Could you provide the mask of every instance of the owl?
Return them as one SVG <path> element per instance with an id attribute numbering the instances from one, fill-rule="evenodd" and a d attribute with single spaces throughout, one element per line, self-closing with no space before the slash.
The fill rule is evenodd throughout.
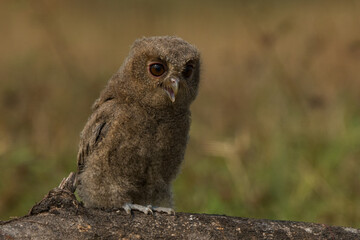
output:
<path id="1" fill-rule="evenodd" d="M 190 126 L 190 105 L 197 96 L 200 74 L 200 55 L 196 47 L 178 37 L 170 36 L 141 38 L 135 41 L 131 48 L 128 56 L 120 68 L 111 78 L 92 107 L 92 113 L 81 133 L 78 156 L 77 187 L 78 194 L 86 207 L 109 209 L 123 208 L 129 213 L 134 209 L 147 213 L 155 211 L 173 213 L 173 205 L 171 185 L 179 170 L 184 157 Z"/>

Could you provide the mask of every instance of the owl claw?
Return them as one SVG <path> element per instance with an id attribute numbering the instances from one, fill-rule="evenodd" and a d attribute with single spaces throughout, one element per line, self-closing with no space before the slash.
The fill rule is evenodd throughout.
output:
<path id="1" fill-rule="evenodd" d="M 153 207 L 153 209 L 152 207 L 153 211 L 157 212 L 161 212 L 166 213 L 169 215 L 175 215 L 175 211 L 171 208 L 159 207 Z"/>
<path id="2" fill-rule="evenodd" d="M 136 204 L 126 203 L 121 207 L 126 211 L 126 213 L 130 215 L 132 210 L 137 210 L 147 215 L 150 213 L 152 216 L 153 214 L 153 212 L 160 212 L 166 213 L 170 215 L 175 215 L 175 211 L 171 208 L 159 207 L 152 207 L 151 205 L 145 206 Z"/>
<path id="3" fill-rule="evenodd" d="M 145 206 L 140 205 L 136 204 L 126 203 L 121 207 L 126 211 L 127 214 L 131 214 L 132 209 L 133 210 L 137 210 L 144 213 L 144 214 L 148 215 L 149 213 L 152 214 L 153 214 L 152 206 L 151 205 Z"/>

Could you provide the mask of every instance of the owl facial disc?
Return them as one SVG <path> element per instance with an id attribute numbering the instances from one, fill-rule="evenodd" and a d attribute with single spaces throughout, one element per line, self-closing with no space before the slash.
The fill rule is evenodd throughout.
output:
<path id="1" fill-rule="evenodd" d="M 164 84 L 164 89 L 168 96 L 172 102 L 175 102 L 175 98 L 178 92 L 179 84 L 179 80 L 175 78 L 172 78 Z"/>

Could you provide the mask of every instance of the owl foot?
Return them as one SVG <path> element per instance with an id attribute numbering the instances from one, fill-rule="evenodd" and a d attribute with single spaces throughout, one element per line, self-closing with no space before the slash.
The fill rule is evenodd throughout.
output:
<path id="1" fill-rule="evenodd" d="M 131 214 L 132 209 L 133 210 L 137 210 L 147 215 L 148 213 L 153 214 L 153 212 L 161 212 L 166 213 L 170 215 L 175 215 L 175 211 L 171 208 L 157 207 L 152 207 L 151 205 L 145 206 L 136 204 L 126 203 L 121 207 L 126 211 L 127 214 Z"/>
<path id="2" fill-rule="evenodd" d="M 160 212 L 167 213 L 169 215 L 175 215 L 175 213 L 174 209 L 170 208 L 162 207 L 153 207 L 152 210 L 156 212 Z"/>
<path id="3" fill-rule="evenodd" d="M 140 205 L 136 204 L 126 203 L 121 207 L 126 211 L 127 214 L 131 214 L 132 209 L 133 210 L 137 210 L 141 212 L 142 212 L 147 215 L 148 214 L 150 213 L 153 214 L 152 206 L 151 205 L 145 206 Z"/>

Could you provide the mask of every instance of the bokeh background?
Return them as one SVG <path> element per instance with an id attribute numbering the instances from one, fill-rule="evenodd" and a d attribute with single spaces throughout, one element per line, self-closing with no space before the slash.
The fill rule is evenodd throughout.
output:
<path id="1" fill-rule="evenodd" d="M 199 95 L 192 107 L 193 116 L 190 141 L 182 171 L 174 184 L 176 211 L 182 211 L 259 218 L 306 221 L 360 227 L 360 1 L 280 1 L 163 1 L 59 1 L 49 0 L 19 1 L 1 1 L 0 18 L 0 220 L 23 215 L 67 174 L 76 170 L 76 159 L 79 135 L 90 113 L 90 107 L 107 81 L 123 62 L 133 41 L 141 36 L 164 35 L 177 35 L 196 45 L 202 53 L 202 81 Z"/>

